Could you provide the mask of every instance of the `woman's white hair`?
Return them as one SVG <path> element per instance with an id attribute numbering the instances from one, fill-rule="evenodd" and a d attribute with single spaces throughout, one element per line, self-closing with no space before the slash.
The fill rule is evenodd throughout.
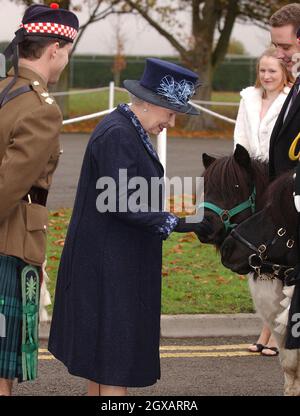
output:
<path id="1" fill-rule="evenodd" d="M 130 102 L 133 104 L 138 105 L 144 105 L 145 101 L 139 98 L 132 94 L 133 93 L 128 92 L 130 98 Z"/>

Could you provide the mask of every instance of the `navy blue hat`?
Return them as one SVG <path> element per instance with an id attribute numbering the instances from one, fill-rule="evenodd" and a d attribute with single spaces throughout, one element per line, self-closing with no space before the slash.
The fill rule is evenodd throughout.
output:
<path id="1" fill-rule="evenodd" d="M 140 80 L 124 80 L 124 86 L 130 93 L 143 100 L 152 104 L 163 107 L 182 113 L 186 113 L 192 115 L 198 115 L 199 111 L 188 102 L 195 93 L 195 89 L 200 85 L 197 74 L 190 70 L 170 62 L 154 58 L 147 58 L 144 72 Z"/>
<path id="2" fill-rule="evenodd" d="M 60 9 L 58 3 L 53 3 L 49 6 L 35 4 L 27 8 L 23 17 L 21 26 L 24 30 L 24 35 L 27 36 L 33 35 L 53 37 L 65 40 L 71 42 L 75 39 L 78 31 L 79 25 L 78 19 L 74 13 L 65 9 Z"/>

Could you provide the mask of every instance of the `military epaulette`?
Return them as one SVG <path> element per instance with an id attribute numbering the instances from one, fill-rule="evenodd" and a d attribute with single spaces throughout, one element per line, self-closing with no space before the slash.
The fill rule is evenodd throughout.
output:
<path id="1" fill-rule="evenodd" d="M 44 103 L 44 102 L 50 105 L 51 105 L 56 102 L 55 101 L 54 98 L 51 98 L 49 92 L 46 91 L 40 83 L 39 81 L 35 80 L 31 82 L 31 86 L 34 91 L 36 92 L 42 103 Z"/>
<path id="2" fill-rule="evenodd" d="M 7 103 L 13 99 L 25 93 L 33 91 L 30 85 L 25 85 L 23 86 L 18 88 L 12 92 L 8 94 L 4 95 L 0 103 L 0 108 L 1 108 Z"/>

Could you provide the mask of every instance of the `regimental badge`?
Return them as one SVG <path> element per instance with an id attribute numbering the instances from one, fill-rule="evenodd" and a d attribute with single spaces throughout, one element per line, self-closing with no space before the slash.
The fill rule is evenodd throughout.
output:
<path id="1" fill-rule="evenodd" d="M 288 152 L 289 158 L 290 160 L 295 161 L 299 161 L 300 159 L 300 150 L 297 154 L 295 153 L 296 151 L 297 146 L 300 140 L 300 131 L 299 133 L 295 139 L 293 141 L 289 149 L 289 154 Z"/>
<path id="2" fill-rule="evenodd" d="M 294 203 L 295 207 L 298 213 L 300 213 L 300 164 L 299 162 L 296 168 L 293 176 L 294 182 L 294 193 L 293 191 Z"/>
<path id="3" fill-rule="evenodd" d="M 53 99 L 49 97 L 45 99 L 45 102 L 51 105 L 52 103 L 53 105 L 54 100 L 55 99 Z"/>

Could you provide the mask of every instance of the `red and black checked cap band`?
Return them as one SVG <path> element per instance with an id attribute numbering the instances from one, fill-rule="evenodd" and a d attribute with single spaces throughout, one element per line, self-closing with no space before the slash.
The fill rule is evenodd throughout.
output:
<path id="1" fill-rule="evenodd" d="M 55 35 L 59 37 L 67 38 L 71 41 L 73 41 L 78 33 L 77 30 L 72 27 L 65 25 L 56 23 L 48 22 L 35 22 L 33 23 L 21 24 L 20 27 L 25 29 L 28 34 L 32 34 Z"/>
<path id="2" fill-rule="evenodd" d="M 25 36 L 39 35 L 53 37 L 57 37 L 72 42 L 75 38 L 79 29 L 79 22 L 77 16 L 72 11 L 56 7 L 59 5 L 53 5 L 50 7 L 38 4 L 34 4 L 27 8 L 23 17 L 21 27 L 24 31 Z"/>

